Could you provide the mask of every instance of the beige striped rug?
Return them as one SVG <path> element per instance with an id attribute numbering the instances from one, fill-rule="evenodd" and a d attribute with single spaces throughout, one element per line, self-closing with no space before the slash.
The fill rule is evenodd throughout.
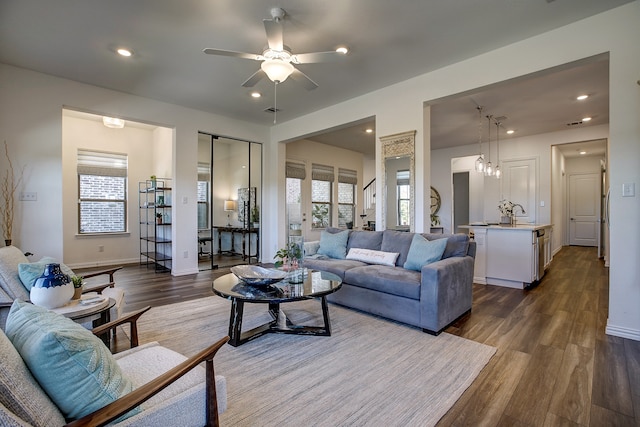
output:
<path id="1" fill-rule="evenodd" d="M 434 426 L 474 380 L 495 352 L 495 348 L 444 333 L 435 338 L 418 329 L 331 304 L 332 337 L 318 337 L 272 334 L 258 338 L 239 347 L 224 346 L 215 358 L 216 373 L 226 376 L 228 388 L 228 410 L 220 416 L 222 426 Z M 139 320 L 140 343 L 156 341 L 188 356 L 207 346 L 228 333 L 230 302 L 220 297 L 211 297 L 153 308 Z M 281 305 L 296 323 L 321 324 L 321 309 L 318 299 Z M 244 330 L 268 321 L 265 304 L 245 304 Z"/>

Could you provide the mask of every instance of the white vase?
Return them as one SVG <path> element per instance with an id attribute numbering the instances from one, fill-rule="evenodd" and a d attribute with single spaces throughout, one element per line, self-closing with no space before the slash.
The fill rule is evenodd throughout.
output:
<path id="1" fill-rule="evenodd" d="M 35 282 L 30 291 L 30 299 L 33 304 L 50 309 L 61 307 L 71 300 L 74 294 L 74 287 L 68 276 L 61 272 L 60 264 L 47 264 L 43 273 Z"/>

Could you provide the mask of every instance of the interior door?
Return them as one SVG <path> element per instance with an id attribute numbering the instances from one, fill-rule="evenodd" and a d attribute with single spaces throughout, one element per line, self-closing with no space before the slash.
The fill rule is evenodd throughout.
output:
<path id="1" fill-rule="evenodd" d="M 598 246 L 598 237 L 600 202 L 600 177 L 598 173 L 592 173 L 588 174 L 574 174 L 569 176 L 569 245 L 588 246 Z"/>
<path id="2" fill-rule="evenodd" d="M 516 216 L 519 223 L 534 223 L 536 220 L 536 159 L 523 159 L 521 160 L 507 160 L 503 161 L 502 198 L 521 205 L 526 213 L 521 213 L 520 209 L 516 209 Z"/>

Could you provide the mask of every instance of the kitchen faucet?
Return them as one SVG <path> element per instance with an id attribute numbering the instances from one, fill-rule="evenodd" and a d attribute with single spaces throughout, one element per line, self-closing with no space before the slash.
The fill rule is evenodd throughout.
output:
<path id="1" fill-rule="evenodd" d="M 518 204 L 514 204 L 512 210 L 512 216 L 511 221 L 512 225 L 515 225 L 516 223 L 516 207 L 519 207 L 523 215 L 526 214 L 526 213 L 522 205 Z"/>

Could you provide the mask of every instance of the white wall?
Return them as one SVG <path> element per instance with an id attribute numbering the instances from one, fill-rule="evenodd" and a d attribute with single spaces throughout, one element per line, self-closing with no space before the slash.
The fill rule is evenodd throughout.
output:
<path id="1" fill-rule="evenodd" d="M 229 135 L 251 141 L 264 142 L 270 137 L 266 127 L 165 103 L 121 93 L 2 64 L 0 65 L 0 137 L 7 142 L 15 165 L 24 166 L 24 181 L 19 191 L 38 192 L 37 202 L 17 202 L 13 238 L 15 245 L 26 250 L 63 259 L 65 241 L 63 232 L 62 111 L 64 107 L 103 115 L 110 115 L 141 122 L 159 124 L 172 129 L 171 144 L 171 169 L 175 203 L 173 207 L 173 275 L 180 275 L 198 272 L 197 211 L 196 195 L 198 131 L 222 135 Z M 5 172 L 3 162 L 0 172 Z"/>
<path id="2" fill-rule="evenodd" d="M 610 136 L 611 218 L 611 236 L 610 301 L 607 331 L 612 334 L 629 337 L 640 340 L 640 289 L 637 285 L 640 275 L 640 263 L 635 262 L 640 256 L 640 225 L 635 217 L 640 210 L 639 196 L 622 198 L 621 189 L 623 183 L 635 183 L 639 182 L 640 158 L 640 100 L 637 83 L 640 66 L 637 43 L 640 38 L 640 2 L 635 2 L 534 37 L 463 61 L 287 122 L 272 127 L 272 142 L 286 141 L 366 117 L 376 116 L 376 135 L 381 136 L 417 129 L 416 141 L 423 141 L 429 130 L 424 127 L 423 103 L 608 52 L 610 60 L 610 120 L 609 135 L 603 129 L 601 139 Z M 544 167 L 540 156 L 540 200 L 550 200 L 550 150 Z M 431 165 L 437 164 L 435 156 L 427 166 L 422 162 L 416 162 L 416 179 L 428 184 Z M 544 222 L 550 221 L 550 211 L 541 208 L 535 217 Z M 520 143 L 511 153 L 500 151 L 506 158 L 516 155 L 515 150 L 527 150 Z M 378 194 L 382 191 L 381 169 L 376 170 Z M 429 147 L 418 144 L 424 152 L 416 153 L 417 158 L 424 159 Z M 275 148 L 270 151 L 277 163 L 282 153 Z M 416 203 L 419 207 L 423 204 L 423 195 L 416 194 Z M 475 154 L 459 150 L 458 156 Z M 378 158 L 380 153 L 380 144 L 378 140 L 376 147 Z"/>

